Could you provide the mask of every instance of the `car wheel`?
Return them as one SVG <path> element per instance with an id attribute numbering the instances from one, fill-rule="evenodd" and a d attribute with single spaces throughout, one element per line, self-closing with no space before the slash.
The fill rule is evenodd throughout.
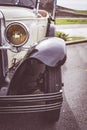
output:
<path id="1" fill-rule="evenodd" d="M 45 77 L 45 86 L 44 84 L 45 88 L 45 92 L 48 93 L 58 92 L 61 88 L 62 87 L 61 76 L 61 67 L 59 66 L 57 67 L 48 67 L 46 68 Z M 48 111 L 47 110 L 44 114 L 44 119 L 49 122 L 55 122 L 59 120 L 60 114 L 60 109 L 59 108 L 54 110 Z M 55 100 L 53 101 L 47 101 L 47 104 L 52 103 L 58 102 Z"/>

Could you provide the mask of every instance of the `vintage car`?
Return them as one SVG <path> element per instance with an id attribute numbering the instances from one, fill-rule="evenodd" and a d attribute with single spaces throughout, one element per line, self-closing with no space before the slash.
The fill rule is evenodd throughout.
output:
<path id="1" fill-rule="evenodd" d="M 6 115 L 21 114 L 33 112 L 40 112 L 44 113 L 45 119 L 49 121 L 55 122 L 59 119 L 60 113 L 61 108 L 63 99 L 62 94 L 62 85 L 63 87 L 61 72 L 61 66 L 65 63 L 66 59 L 66 50 L 65 41 L 62 39 L 55 37 L 55 18 L 56 4 L 56 0 L 4 0 L 0 0 L 0 115 Z"/>

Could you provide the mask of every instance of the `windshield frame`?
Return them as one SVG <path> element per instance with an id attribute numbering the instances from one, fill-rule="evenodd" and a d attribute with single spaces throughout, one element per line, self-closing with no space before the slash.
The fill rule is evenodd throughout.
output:
<path id="1" fill-rule="evenodd" d="M 27 5 L 29 4 L 23 3 L 23 0 L 22 1 L 20 0 L 9 0 L 9 4 L 8 1 L 6 4 L 5 0 L 4 1 L 2 0 L 2 2 L 0 2 L 0 6 L 13 6 L 20 7 L 24 7 L 28 8 L 33 9 L 36 7 L 37 1 L 38 0 L 27 0 L 28 1 L 26 2 L 31 1 L 32 5 L 32 6 Z M 25 0 L 25 1 L 26 1 L 26 0 Z"/>

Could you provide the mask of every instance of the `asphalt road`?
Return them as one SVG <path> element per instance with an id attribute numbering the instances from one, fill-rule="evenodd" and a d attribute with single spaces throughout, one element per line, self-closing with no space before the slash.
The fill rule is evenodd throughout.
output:
<path id="1" fill-rule="evenodd" d="M 4 120 L 1 115 L 0 118 L 0 130 L 87 130 L 87 43 L 84 43 L 76 45 L 71 45 L 67 46 L 67 60 L 65 64 L 62 68 L 62 72 L 64 85 L 63 91 L 64 89 L 64 99 L 59 121 L 54 124 L 51 123 L 51 124 L 45 122 L 45 120 L 42 120 L 41 115 L 41 113 L 26 114 L 26 115 L 21 114 L 21 116 L 17 115 L 9 116 L 6 115 L 6 119 L 4 116 Z"/>
<path id="2" fill-rule="evenodd" d="M 70 36 L 78 36 L 87 38 L 87 24 L 71 24 L 69 25 L 56 25 L 56 31 L 59 31 L 69 35 Z"/>
<path id="3" fill-rule="evenodd" d="M 67 54 L 68 56 L 66 64 L 65 64 L 63 69 L 64 71 L 64 79 L 65 85 L 64 90 L 66 99 L 70 108 L 70 109 L 72 112 L 79 127 L 79 130 L 87 130 L 87 43 L 82 43 L 82 44 L 67 46 Z M 74 130 L 73 128 L 72 130 Z"/>

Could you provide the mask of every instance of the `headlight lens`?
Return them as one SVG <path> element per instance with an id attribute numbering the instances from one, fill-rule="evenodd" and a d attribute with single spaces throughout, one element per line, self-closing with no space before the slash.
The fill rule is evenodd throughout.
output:
<path id="1" fill-rule="evenodd" d="M 29 33 L 26 27 L 24 27 L 26 26 L 22 24 L 17 22 L 16 22 L 9 24 L 6 28 L 5 32 L 6 36 L 6 41 L 7 39 L 8 43 L 14 46 L 21 46 L 25 44 L 28 40 L 29 36 Z"/>

